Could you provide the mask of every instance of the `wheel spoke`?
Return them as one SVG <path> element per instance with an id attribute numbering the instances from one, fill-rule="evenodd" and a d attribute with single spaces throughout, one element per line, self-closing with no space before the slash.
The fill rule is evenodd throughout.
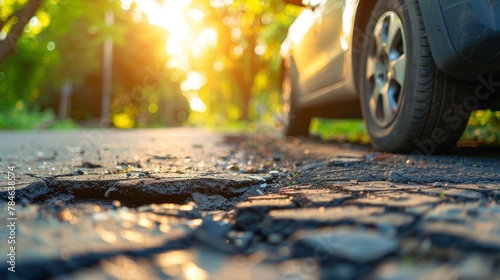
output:
<path id="1" fill-rule="evenodd" d="M 376 46 L 375 47 L 376 49 L 375 56 L 378 57 L 385 47 L 386 44 L 387 43 L 382 40 L 383 26 L 383 22 L 381 21 L 379 21 L 375 27 L 373 33 L 373 34 L 375 41 Z"/>
<path id="2" fill-rule="evenodd" d="M 391 100 L 392 99 L 390 96 L 389 90 L 382 94 L 382 107 L 384 115 L 383 120 L 384 125 L 388 125 L 393 118 L 397 111 L 396 108 Z"/>
<path id="3" fill-rule="evenodd" d="M 407 55 L 403 54 L 401 56 L 394 61 L 391 62 L 391 75 L 394 80 L 402 87 L 403 87 L 405 79 L 406 69 L 406 56 Z"/>
<path id="4" fill-rule="evenodd" d="M 379 95 L 378 89 L 375 85 L 370 96 L 369 101 L 370 112 L 371 112 L 373 118 L 375 119 L 379 118 L 377 116 L 377 106 Z"/>
<path id="5" fill-rule="evenodd" d="M 369 80 L 375 75 L 376 67 L 376 59 L 372 57 L 368 57 L 367 60 L 366 77 L 367 80 Z"/>
<path id="6" fill-rule="evenodd" d="M 390 48 L 392 48 L 394 43 L 394 40 L 398 33 L 401 27 L 398 21 L 392 13 L 389 17 L 389 22 L 387 36 L 387 46 Z"/>

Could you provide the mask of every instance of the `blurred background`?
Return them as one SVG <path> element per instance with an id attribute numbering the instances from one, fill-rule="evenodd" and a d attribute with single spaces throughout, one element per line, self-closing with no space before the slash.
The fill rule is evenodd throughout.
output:
<path id="1" fill-rule="evenodd" d="M 281 125 L 281 63 L 279 51 L 289 25 L 300 12 L 300 8 L 274 0 L 0 0 L 0 129 L 31 129 L 35 128 L 66 129 L 89 127 L 141 128 L 146 127 L 196 126 L 254 131 L 268 129 L 278 131 Z M 467 145 L 500 143 L 500 112 L 475 111 L 461 141 Z M 314 119 L 310 130 L 324 139 L 368 143 L 368 138 L 362 120 L 348 120 L 338 121 Z"/>

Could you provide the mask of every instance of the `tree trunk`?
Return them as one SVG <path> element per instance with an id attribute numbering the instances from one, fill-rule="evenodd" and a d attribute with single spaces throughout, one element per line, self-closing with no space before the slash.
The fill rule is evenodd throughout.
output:
<path id="1" fill-rule="evenodd" d="M 243 81 L 241 90 L 242 96 L 242 114 L 241 119 L 246 122 L 250 121 L 249 110 L 250 100 L 252 96 L 252 89 L 258 70 L 258 58 L 256 54 L 255 56 L 254 50 L 257 44 L 255 32 L 252 32 L 253 35 L 247 38 L 248 45 L 247 50 L 250 54 L 246 56 L 247 60 L 245 64 L 246 72 L 242 77 Z"/>
<path id="2" fill-rule="evenodd" d="M 17 21 L 11 29 L 6 38 L 2 41 L 0 41 L 0 64 L 4 61 L 10 56 L 17 52 L 17 39 L 21 36 L 25 26 L 35 14 L 42 2 L 42 0 L 30 0 L 25 6 L 11 14 L 5 21 L 0 21 L 0 29 L 12 18 L 16 17 L 19 19 Z"/>

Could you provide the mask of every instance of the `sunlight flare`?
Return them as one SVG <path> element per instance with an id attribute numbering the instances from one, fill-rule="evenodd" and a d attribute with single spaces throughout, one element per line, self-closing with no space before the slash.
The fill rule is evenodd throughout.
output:
<path id="1" fill-rule="evenodd" d="M 196 96 L 195 96 L 191 98 L 190 99 L 189 101 L 190 107 L 193 111 L 200 112 L 202 113 L 206 111 L 206 106 L 202 99 L 200 97 Z"/>
<path id="2" fill-rule="evenodd" d="M 198 91 L 206 83 L 206 79 L 204 75 L 201 73 L 193 71 L 189 71 L 187 75 L 187 79 L 181 84 L 181 89 L 185 92 L 194 91 Z"/>
<path id="3" fill-rule="evenodd" d="M 189 23 L 200 22 L 205 18 L 205 13 L 198 9 L 188 7 L 192 0 L 167 0 L 161 3 L 153 0 L 122 0 L 122 7 L 129 9 L 132 3 L 135 3 L 140 11 L 146 15 L 149 23 L 163 28 L 170 34 L 166 44 L 165 49 L 166 53 L 173 57 L 180 56 L 185 54 L 199 59 L 207 49 L 213 48 L 217 46 L 218 35 L 215 29 L 209 27 L 205 27 L 200 30 L 193 30 Z M 180 66 L 186 66 L 178 60 L 173 60 L 167 64 L 167 68 L 176 68 Z"/>

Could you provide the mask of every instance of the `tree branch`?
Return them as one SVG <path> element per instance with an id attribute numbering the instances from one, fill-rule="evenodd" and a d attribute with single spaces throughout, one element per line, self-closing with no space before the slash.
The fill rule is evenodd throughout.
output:
<path id="1" fill-rule="evenodd" d="M 22 16 L 23 10 L 24 9 L 21 9 L 14 11 L 12 14 L 8 15 L 7 19 L 2 21 L 0 21 L 0 30 L 2 30 L 9 20 L 10 20 L 15 17 L 19 18 L 20 17 Z"/>
<path id="2" fill-rule="evenodd" d="M 29 21 L 35 14 L 39 7 L 41 6 L 42 0 L 29 0 L 29 2 L 22 8 L 16 11 L 11 15 L 10 15 L 6 21 L 1 23 L 0 27 L 4 26 L 6 22 L 14 16 L 18 16 L 18 20 L 11 29 L 4 41 L 0 41 L 0 64 L 9 57 L 17 52 L 17 42 L 18 38 L 22 35 L 24 28 Z"/>

